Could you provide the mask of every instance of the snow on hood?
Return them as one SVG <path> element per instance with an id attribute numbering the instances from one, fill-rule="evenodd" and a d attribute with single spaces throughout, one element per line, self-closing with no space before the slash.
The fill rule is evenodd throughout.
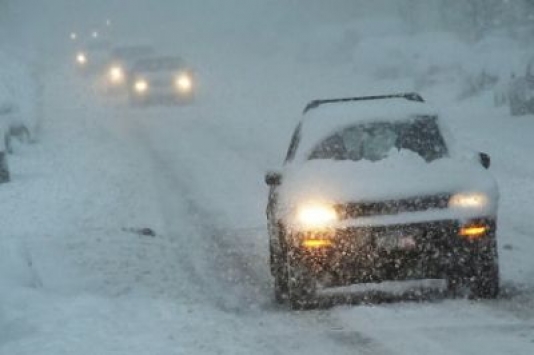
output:
<path id="1" fill-rule="evenodd" d="M 377 162 L 363 161 L 356 162 L 352 161 L 311 160 L 301 164 L 292 164 L 285 169 L 283 176 L 283 182 L 280 188 L 281 205 L 283 209 L 292 208 L 302 203 L 310 201 L 317 201 L 335 204 L 351 202 L 367 202 L 391 200 L 440 194 L 471 193 L 483 193 L 489 197 L 490 203 L 484 212 L 491 214 L 496 212 L 498 197 L 497 185 L 493 177 L 482 167 L 470 161 L 450 158 L 441 159 L 428 163 L 414 153 L 403 151 L 393 154 L 386 159 Z"/>

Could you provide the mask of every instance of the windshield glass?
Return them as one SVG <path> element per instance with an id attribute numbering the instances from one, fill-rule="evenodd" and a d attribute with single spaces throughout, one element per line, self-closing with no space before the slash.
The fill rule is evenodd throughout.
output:
<path id="1" fill-rule="evenodd" d="M 421 117 L 412 120 L 399 122 L 379 122 L 356 125 L 344 129 L 327 138 L 314 149 L 309 159 L 359 160 L 378 161 L 387 158 L 392 151 L 408 150 L 417 154 L 428 162 L 447 156 L 447 148 L 435 119 L 431 117 Z"/>

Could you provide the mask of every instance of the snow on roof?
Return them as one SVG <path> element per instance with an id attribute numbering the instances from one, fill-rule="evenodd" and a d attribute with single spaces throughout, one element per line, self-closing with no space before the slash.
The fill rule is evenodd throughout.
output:
<path id="1" fill-rule="evenodd" d="M 304 114 L 302 121 L 301 139 L 297 154 L 297 160 L 305 160 L 309 152 L 320 142 L 336 132 L 353 125 L 361 123 L 374 122 L 388 122 L 405 120 L 417 116 L 438 116 L 437 110 L 430 105 L 424 102 L 413 101 L 402 98 L 391 98 L 387 99 L 382 99 L 359 101 L 353 101 L 334 103 L 327 103 L 310 110 Z"/>

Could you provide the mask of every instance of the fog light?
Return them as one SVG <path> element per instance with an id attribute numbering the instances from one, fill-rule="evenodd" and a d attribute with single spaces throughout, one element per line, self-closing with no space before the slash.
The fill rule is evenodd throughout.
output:
<path id="1" fill-rule="evenodd" d="M 311 249 L 316 249 L 329 247 L 333 244 L 331 240 L 327 239 L 306 239 L 302 241 L 302 245 L 304 248 Z"/>
<path id="2" fill-rule="evenodd" d="M 134 90 L 139 94 L 143 94 L 147 92 L 148 88 L 148 82 L 144 80 L 139 80 L 135 82 L 134 86 Z"/>
<path id="3" fill-rule="evenodd" d="M 109 73 L 109 78 L 112 84 L 121 84 L 124 80 L 124 73 L 123 69 L 119 66 L 115 66 L 110 68 Z"/>
<path id="4" fill-rule="evenodd" d="M 178 76 L 175 81 L 176 88 L 182 93 L 190 93 L 193 87 L 193 83 L 192 79 L 188 74 L 184 73 Z"/>
<path id="5" fill-rule="evenodd" d="M 487 226 L 473 225 L 469 226 L 465 226 L 460 228 L 459 235 L 466 238 L 467 239 L 471 240 L 475 240 L 481 238 L 485 236 L 489 229 L 489 227 Z"/>
<path id="6" fill-rule="evenodd" d="M 76 60 L 78 64 L 83 66 L 84 65 L 87 63 L 87 58 L 85 54 L 83 53 L 78 53 L 76 57 Z"/>

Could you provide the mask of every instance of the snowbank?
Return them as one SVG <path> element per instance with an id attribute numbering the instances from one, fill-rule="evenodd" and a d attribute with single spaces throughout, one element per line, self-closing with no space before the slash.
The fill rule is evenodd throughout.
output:
<path id="1" fill-rule="evenodd" d="M 38 73 L 31 68 L 29 64 L 20 61 L 0 51 L 0 101 L 9 101 L 15 104 L 17 119 L 24 123 L 34 138 L 37 133 L 38 125 L 39 90 Z M 0 119 L 11 119 L 8 117 L 0 117 Z"/>
<path id="2" fill-rule="evenodd" d="M 36 85 L 27 66 L 0 52 L 0 105 L 14 104 L 16 112 L 0 116 L 2 137 L 5 130 L 14 113 L 27 124 L 30 129 L 35 129 L 37 124 L 36 105 Z M 6 287 L 19 286 L 32 286 L 38 283 L 36 274 L 31 266 L 32 261 L 23 241 L 12 234 L 12 226 L 3 225 L 0 241 L 0 294 L 2 294 Z M 0 187 L 1 200 L 5 203 L 10 203 L 5 198 L 10 187 L 5 185 Z M 9 224 L 18 224 L 12 218 Z M 8 216 L 4 215 L 4 219 Z"/>

